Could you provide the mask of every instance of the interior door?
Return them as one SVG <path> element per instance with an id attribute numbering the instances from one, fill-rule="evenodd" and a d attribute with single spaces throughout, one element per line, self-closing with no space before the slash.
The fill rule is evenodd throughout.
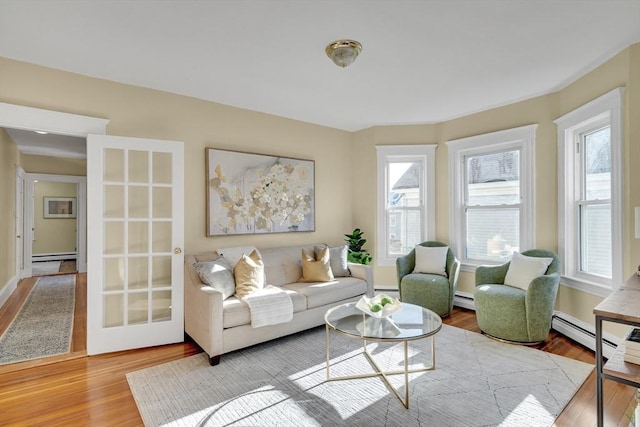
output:
<path id="1" fill-rule="evenodd" d="M 184 151 L 182 142 L 152 140 L 89 134 L 87 142 L 87 204 L 88 208 L 87 235 L 88 273 L 87 280 L 87 350 L 89 355 L 180 342 L 184 336 L 183 303 L 183 272 L 184 208 L 183 202 L 184 180 Z"/>

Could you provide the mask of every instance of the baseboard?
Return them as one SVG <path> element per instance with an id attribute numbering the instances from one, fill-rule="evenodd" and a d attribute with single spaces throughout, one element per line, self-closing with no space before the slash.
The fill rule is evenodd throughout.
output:
<path id="1" fill-rule="evenodd" d="M 552 329 L 594 351 L 595 351 L 595 327 L 587 323 L 573 317 L 563 312 L 555 311 L 552 320 Z M 603 332 L 603 354 L 605 358 L 610 358 L 620 342 L 620 338 L 609 333 Z"/>
<path id="2" fill-rule="evenodd" d="M 17 276 L 14 276 L 8 281 L 0 291 L 0 309 L 11 295 L 17 287 L 19 280 Z"/>
<path id="3" fill-rule="evenodd" d="M 77 259 L 77 252 L 70 252 L 66 253 L 56 253 L 42 254 L 32 255 L 32 262 L 47 261 L 65 260 L 72 259 Z"/>
<path id="4" fill-rule="evenodd" d="M 473 295 L 474 294 L 462 292 L 457 292 L 454 296 L 454 305 L 463 308 L 473 310 L 475 311 L 475 307 Z"/>

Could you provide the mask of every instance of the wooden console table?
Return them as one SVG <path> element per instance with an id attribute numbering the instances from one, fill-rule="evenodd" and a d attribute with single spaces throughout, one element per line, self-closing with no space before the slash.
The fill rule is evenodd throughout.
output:
<path id="1" fill-rule="evenodd" d="M 603 427 L 603 379 L 608 379 L 634 387 L 640 388 L 640 365 L 624 362 L 623 357 L 625 349 L 623 344 L 619 345 L 612 357 L 604 365 L 602 350 L 602 322 L 607 321 L 640 327 L 640 276 L 634 274 L 617 290 L 610 295 L 594 308 L 596 324 L 596 387 L 597 411 L 597 427 Z"/>

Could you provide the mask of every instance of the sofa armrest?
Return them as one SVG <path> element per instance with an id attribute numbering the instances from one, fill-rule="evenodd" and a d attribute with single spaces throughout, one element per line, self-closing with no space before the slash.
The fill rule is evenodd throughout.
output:
<path id="1" fill-rule="evenodd" d="M 209 286 L 202 283 L 197 273 L 189 263 L 185 263 L 184 282 L 185 305 L 184 309 L 185 327 L 185 332 L 212 358 L 221 354 L 223 350 L 223 297 L 222 293 Z"/>
<path id="2" fill-rule="evenodd" d="M 509 263 L 504 264 L 496 266 L 478 266 L 475 271 L 475 285 L 478 286 L 484 284 L 504 284 L 504 280 L 506 276 L 509 265 Z"/>
<path id="3" fill-rule="evenodd" d="M 366 293 L 368 297 L 373 297 L 374 293 L 373 274 L 373 270 L 371 265 L 367 265 L 349 262 L 348 267 L 350 271 L 352 276 L 366 281 L 367 285 L 367 293 Z"/>

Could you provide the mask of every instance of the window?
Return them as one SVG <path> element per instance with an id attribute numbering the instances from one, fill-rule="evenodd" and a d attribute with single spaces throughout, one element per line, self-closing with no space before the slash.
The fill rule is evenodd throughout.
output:
<path id="1" fill-rule="evenodd" d="M 435 145 L 395 145 L 393 146 L 377 146 L 378 196 L 377 234 L 376 256 L 378 265 L 395 265 L 395 258 L 407 253 L 422 241 L 433 238 L 435 231 Z"/>
<path id="2" fill-rule="evenodd" d="M 534 236 L 533 145 L 535 138 L 536 124 L 523 127 L 446 142 L 449 149 L 451 218 L 450 225 L 451 245 L 467 271 L 472 271 L 474 265 L 490 263 L 502 263 L 509 260 L 512 253 L 534 247 Z"/>
<path id="3" fill-rule="evenodd" d="M 559 166 L 558 170 L 559 196 L 559 254 L 563 262 L 563 284 L 601 296 L 607 295 L 613 284 L 622 282 L 621 184 L 622 180 L 621 141 L 621 107 L 623 91 L 620 87 L 556 120 L 558 131 Z"/>

